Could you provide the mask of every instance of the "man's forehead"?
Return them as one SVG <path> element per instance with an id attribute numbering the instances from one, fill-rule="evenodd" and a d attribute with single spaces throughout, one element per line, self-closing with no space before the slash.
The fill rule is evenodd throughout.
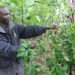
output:
<path id="1" fill-rule="evenodd" d="M 5 12 L 9 13 L 9 12 L 8 8 L 4 7 L 2 8 L 0 8 L 0 13 L 5 13 Z"/>

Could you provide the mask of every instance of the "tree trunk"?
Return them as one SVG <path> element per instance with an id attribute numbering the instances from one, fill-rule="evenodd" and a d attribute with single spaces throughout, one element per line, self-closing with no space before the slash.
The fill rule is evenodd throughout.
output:
<path id="1" fill-rule="evenodd" d="M 68 7 L 70 14 L 69 13 L 69 18 L 72 24 L 73 23 L 75 22 L 75 0 L 68 0 Z M 70 67 L 69 75 L 75 75 L 75 65 L 72 64 Z"/>
<path id="2" fill-rule="evenodd" d="M 75 12 L 74 14 L 75 10 L 75 0 L 68 0 L 68 5 L 70 14 L 69 12 L 69 18 L 72 23 L 74 23 L 75 21 Z"/>

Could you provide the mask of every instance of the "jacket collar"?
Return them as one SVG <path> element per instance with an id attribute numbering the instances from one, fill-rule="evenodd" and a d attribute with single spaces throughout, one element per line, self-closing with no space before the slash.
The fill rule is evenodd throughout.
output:
<path id="1" fill-rule="evenodd" d="M 6 33 L 6 32 L 2 26 L 0 26 L 0 32 L 2 33 Z"/>
<path id="2" fill-rule="evenodd" d="M 6 32 L 3 26 L 2 25 L 4 24 L 0 23 L 0 32 L 2 33 L 6 33 Z M 13 28 L 15 24 L 11 21 L 9 23 L 9 27 L 8 28 L 9 30 Z"/>

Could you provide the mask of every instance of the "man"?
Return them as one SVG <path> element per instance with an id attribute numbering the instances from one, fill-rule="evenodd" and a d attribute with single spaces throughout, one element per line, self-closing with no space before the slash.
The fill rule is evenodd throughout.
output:
<path id="1" fill-rule="evenodd" d="M 19 47 L 20 41 L 20 39 L 22 39 L 34 37 L 38 36 L 44 33 L 46 30 L 51 29 L 55 29 L 58 27 L 55 25 L 53 25 L 49 27 L 39 26 L 40 27 L 34 26 L 25 26 L 17 24 L 14 23 L 10 21 L 10 15 L 9 11 L 6 7 L 2 6 L 0 6 L 0 75 L 24 75 L 24 74 L 22 66 L 21 58 L 17 58 L 17 51 Z"/>

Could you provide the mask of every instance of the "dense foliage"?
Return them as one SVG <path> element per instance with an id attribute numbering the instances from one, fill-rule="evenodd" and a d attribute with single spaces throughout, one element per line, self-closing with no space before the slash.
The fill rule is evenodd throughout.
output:
<path id="1" fill-rule="evenodd" d="M 46 32 L 46 33 L 39 37 L 34 38 L 36 39 L 21 40 L 21 48 L 17 51 L 19 52 L 17 56 L 20 57 L 18 56 L 22 57 L 24 64 L 25 74 L 28 75 L 28 74 L 35 75 L 67 75 L 69 72 L 71 68 L 71 67 L 75 65 L 75 29 L 75 24 L 72 24 L 68 18 L 66 16 L 69 14 L 68 9 L 67 3 L 66 0 L 0 0 L 0 5 L 4 5 L 6 6 L 10 9 L 11 15 L 12 20 L 18 23 L 20 23 L 24 25 L 44 25 L 48 26 L 53 22 L 57 22 L 59 26 L 58 30 L 51 30 Z M 31 48 L 34 44 L 35 48 Z"/>

